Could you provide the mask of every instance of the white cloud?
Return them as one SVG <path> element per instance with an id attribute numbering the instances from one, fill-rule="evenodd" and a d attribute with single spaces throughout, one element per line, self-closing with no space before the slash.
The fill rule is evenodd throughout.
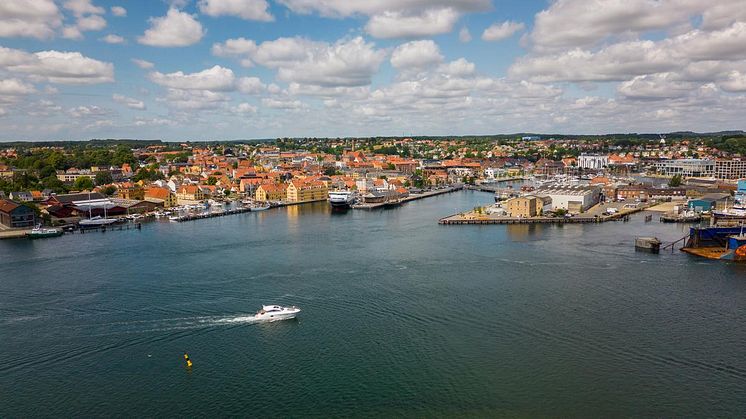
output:
<path id="1" fill-rule="evenodd" d="M 150 69 L 154 67 L 154 63 L 145 60 L 134 58 L 130 60 L 140 68 L 143 69 Z"/>
<path id="2" fill-rule="evenodd" d="M 219 57 L 227 57 L 244 55 L 255 52 L 257 48 L 255 41 L 242 38 L 237 38 L 235 39 L 229 39 L 222 43 L 214 43 L 211 49 L 212 54 Z"/>
<path id="3" fill-rule="evenodd" d="M 303 38 L 282 38 L 272 41 L 267 41 L 257 46 L 256 50 L 249 52 L 249 58 L 255 63 L 270 68 L 277 69 L 277 78 L 282 81 L 325 86 L 357 86 L 370 84 L 371 78 L 386 57 L 386 50 L 375 49 L 375 44 L 365 42 L 361 36 L 348 40 L 341 40 L 333 44 L 308 40 Z"/>
<path id="4" fill-rule="evenodd" d="M 110 10 L 113 15 L 119 17 L 124 17 L 127 15 L 127 11 L 124 7 L 118 6 L 112 6 Z"/>
<path id="5" fill-rule="evenodd" d="M 643 100 L 672 99 L 686 96 L 698 86 L 695 83 L 683 81 L 673 72 L 648 75 L 638 76 L 629 81 L 625 81 L 618 86 L 618 92 L 627 98 Z"/>
<path id="6" fill-rule="evenodd" d="M 0 2 L 0 37 L 30 37 L 40 39 L 47 39 L 53 37 L 56 29 L 60 27 L 62 23 L 62 15 L 53 0 L 13 0 Z"/>
<path id="7" fill-rule="evenodd" d="M 4 95 L 12 96 L 25 95 L 30 94 L 35 92 L 36 90 L 33 85 L 27 83 L 18 79 L 12 78 L 8 79 L 0 80 L 0 96 L 6 96 Z"/>
<path id="8" fill-rule="evenodd" d="M 208 90 L 186 90 L 169 88 L 166 97 L 160 100 L 166 102 L 168 105 L 181 110 L 199 110 L 216 109 L 222 106 L 231 99 L 225 94 Z"/>
<path id="9" fill-rule="evenodd" d="M 43 81 L 62 84 L 94 84 L 114 81 L 114 66 L 110 63 L 100 61 L 84 56 L 78 52 L 43 51 L 35 53 L 29 53 L 25 51 L 0 47 L 0 68 L 12 73 L 24 74 L 36 81 Z"/>
<path id="10" fill-rule="evenodd" d="M 236 87 L 239 92 L 246 94 L 258 94 L 266 90 L 266 85 L 263 84 L 259 78 L 255 77 L 243 77 L 237 80 Z"/>
<path id="11" fill-rule="evenodd" d="M 459 38 L 460 42 L 465 43 L 471 42 L 472 38 L 471 34 L 468 29 L 469 28 L 464 27 L 459 31 Z"/>
<path id="12" fill-rule="evenodd" d="M 720 83 L 719 82 L 719 87 L 726 91 L 731 92 L 746 92 L 746 72 L 742 72 L 735 70 L 728 73 L 727 78 Z"/>
<path id="13" fill-rule="evenodd" d="M 375 37 L 382 38 L 403 38 L 422 37 L 429 36 L 451 32 L 454 25 L 460 16 L 458 12 L 451 8 L 444 8 L 440 9 L 430 9 L 418 14 L 407 14 L 402 12 L 392 11 L 387 11 L 371 17 L 365 28 L 366 32 Z"/>
<path id="14" fill-rule="evenodd" d="M 68 109 L 68 113 L 75 118 L 93 118 L 102 117 L 108 115 L 110 112 L 107 110 L 95 105 L 89 106 L 80 106 Z"/>
<path id="15" fill-rule="evenodd" d="M 83 38 L 83 34 L 82 33 L 78 27 L 74 25 L 70 25 L 72 26 L 65 26 L 62 31 L 62 34 L 63 38 L 70 39 L 78 40 Z"/>
<path id="16" fill-rule="evenodd" d="M 578 48 L 550 54 L 533 54 L 517 59 L 509 69 L 509 74 L 516 78 L 527 78 L 533 81 L 544 82 L 566 81 L 577 82 L 596 81 L 623 81 L 644 75 L 678 71 L 692 79 L 713 80 L 728 69 L 725 63 L 746 60 L 746 50 L 741 46 L 746 44 L 746 22 L 737 22 L 728 27 L 714 31 L 704 31 L 696 29 L 678 36 L 657 41 L 645 40 L 637 40 L 614 43 L 595 51 Z"/>
<path id="17" fill-rule="evenodd" d="M 489 10 L 492 6 L 490 0 L 461 0 L 457 1 L 447 0 L 374 0 L 360 1 L 338 0 L 280 0 L 280 2 L 296 13 L 317 13 L 323 16 L 340 18 L 361 15 L 369 17 L 366 27 L 366 31 L 373 36 L 383 38 L 401 38 L 422 37 L 450 32 L 460 16 L 466 13 Z"/>
<path id="18" fill-rule="evenodd" d="M 113 94 L 112 99 L 118 103 L 123 104 L 129 108 L 137 110 L 145 110 L 146 106 L 144 102 L 133 98 L 118 94 Z"/>
<path id="19" fill-rule="evenodd" d="M 111 44 L 121 44 L 125 43 L 125 39 L 122 37 L 118 35 L 114 34 L 110 34 L 100 39 L 104 42 Z"/>
<path id="20" fill-rule="evenodd" d="M 106 20 L 100 15 L 105 13 L 105 9 L 92 4 L 90 0 L 68 0 L 64 2 L 63 7 L 71 12 L 76 17 L 76 21 L 74 25 L 68 25 L 63 28 L 62 34 L 64 38 L 73 39 L 83 39 L 83 32 L 90 31 L 97 31 L 101 30 L 107 26 Z"/>
<path id="21" fill-rule="evenodd" d="M 275 109 L 294 110 L 298 110 L 303 108 L 306 106 L 299 100 L 290 99 L 282 98 L 262 98 L 262 104 L 263 106 Z"/>
<path id="22" fill-rule="evenodd" d="M 224 16 L 235 16 L 245 20 L 265 21 L 267 22 L 275 20 L 268 10 L 269 6 L 266 0 L 200 0 L 198 5 L 201 12 L 213 17 Z"/>
<path id="23" fill-rule="evenodd" d="M 107 24 L 105 19 L 100 16 L 96 15 L 92 15 L 88 16 L 85 16 L 77 19 L 77 23 L 76 25 L 80 31 L 98 31 L 106 27 Z"/>
<path id="24" fill-rule="evenodd" d="M 133 123 L 133 125 L 137 127 L 150 126 L 173 126 L 177 125 L 177 122 L 170 119 L 164 118 L 149 118 L 135 117 Z"/>
<path id="25" fill-rule="evenodd" d="M 186 74 L 180 71 L 172 73 L 164 74 L 156 71 L 149 74 L 149 79 L 155 83 L 170 88 L 186 90 L 235 91 L 235 76 L 232 70 L 216 65 L 211 68 L 196 73 Z"/>
<path id="26" fill-rule="evenodd" d="M 554 50 L 579 47 L 589 47 L 615 36 L 663 29 L 689 20 L 691 16 L 705 11 L 712 3 L 708 1 L 690 0 L 556 0 L 549 8 L 538 13 L 535 18 L 534 26 L 530 39 L 537 50 Z"/>
<path id="27" fill-rule="evenodd" d="M 475 64 L 470 62 L 463 58 L 458 59 L 442 65 L 437 70 L 442 73 L 450 76 L 461 77 L 467 77 L 473 75 L 475 72 Z"/>
<path id="28" fill-rule="evenodd" d="M 509 38 L 517 32 L 522 30 L 525 28 L 525 24 L 518 22 L 506 21 L 500 24 L 495 23 L 486 29 L 482 34 L 481 39 L 487 41 L 498 41 Z"/>
<path id="29" fill-rule="evenodd" d="M 66 0 L 63 4 L 64 8 L 71 11 L 76 17 L 81 17 L 88 14 L 97 15 L 104 14 L 105 10 L 101 7 L 96 6 L 91 3 L 91 0 Z"/>
<path id="30" fill-rule="evenodd" d="M 257 113 L 257 107 L 252 105 L 248 103 L 240 103 L 239 105 L 233 108 L 233 112 L 240 114 L 253 114 Z"/>
<path id="31" fill-rule="evenodd" d="M 166 16 L 153 18 L 149 19 L 151 26 L 138 40 L 141 44 L 160 47 L 180 47 L 192 45 L 200 41 L 205 33 L 200 23 L 190 14 L 172 8 L 167 11 Z"/>
<path id="32" fill-rule="evenodd" d="M 438 45 L 433 40 L 422 40 L 418 41 L 413 41 L 400 45 L 393 50 L 390 61 L 393 67 L 401 70 L 414 69 L 422 69 L 442 62 L 444 58 L 439 49 Z"/>
<path id="33" fill-rule="evenodd" d="M 348 17 L 360 14 L 370 16 L 389 11 L 402 11 L 409 12 L 431 8 L 440 8 L 451 7 L 463 13 L 488 10 L 491 6 L 491 0 L 373 0 L 361 1 L 339 0 L 278 0 L 294 12 L 306 14 L 316 12 L 325 17 Z"/>

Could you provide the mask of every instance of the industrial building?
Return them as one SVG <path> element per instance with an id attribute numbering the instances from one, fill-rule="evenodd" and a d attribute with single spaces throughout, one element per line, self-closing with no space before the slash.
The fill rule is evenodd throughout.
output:
<path id="1" fill-rule="evenodd" d="M 602 188 L 599 186 L 582 186 L 552 185 L 548 185 L 536 190 L 532 194 L 539 196 L 547 197 L 551 198 L 551 206 L 552 210 L 563 209 L 573 213 L 580 213 L 585 211 L 589 208 L 598 203 L 602 194 Z"/>

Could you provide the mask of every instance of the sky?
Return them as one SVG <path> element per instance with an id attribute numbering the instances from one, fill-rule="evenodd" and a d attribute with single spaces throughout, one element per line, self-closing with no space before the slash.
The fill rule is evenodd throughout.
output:
<path id="1" fill-rule="evenodd" d="M 268 138 L 494 134 L 522 132 L 577 134 L 729 130 L 746 128 L 746 4 L 741 0 L 176 0 L 4 0 L 0 2 L 0 140 L 84 140 L 94 138 L 136 138 L 175 141 Z"/>

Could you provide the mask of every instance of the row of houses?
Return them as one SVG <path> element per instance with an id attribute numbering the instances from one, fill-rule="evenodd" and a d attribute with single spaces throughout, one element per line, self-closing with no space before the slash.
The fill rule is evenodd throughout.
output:
<path id="1" fill-rule="evenodd" d="M 276 202 L 280 201 L 289 202 L 299 202 L 318 201 L 327 199 L 328 195 L 328 188 L 325 182 L 318 180 L 310 180 L 296 179 L 286 183 L 275 183 L 261 184 L 256 188 L 255 199 L 259 201 L 269 201 Z"/>

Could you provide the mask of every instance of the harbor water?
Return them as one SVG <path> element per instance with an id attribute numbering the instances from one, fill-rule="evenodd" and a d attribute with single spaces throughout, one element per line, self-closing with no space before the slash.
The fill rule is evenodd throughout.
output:
<path id="1" fill-rule="evenodd" d="M 394 209 L 332 213 L 326 202 L 180 223 L 146 222 L 140 230 L 68 235 L 50 240 L 0 240 L 0 417 L 179 416 L 328 417 L 351 416 L 452 417 L 456 416 L 739 417 L 746 413 L 746 266 L 699 259 L 679 252 L 641 253 L 634 250 L 635 236 L 656 236 L 666 244 L 687 234 L 687 226 L 644 221 L 644 212 L 628 221 L 599 224 L 438 226 L 438 218 L 494 201 L 488 193 L 463 191 L 411 202 Z M 250 317 L 262 304 L 299 305 L 303 310 L 297 320 L 257 324 Z M 190 369 L 184 366 L 185 351 L 194 363 Z"/>

